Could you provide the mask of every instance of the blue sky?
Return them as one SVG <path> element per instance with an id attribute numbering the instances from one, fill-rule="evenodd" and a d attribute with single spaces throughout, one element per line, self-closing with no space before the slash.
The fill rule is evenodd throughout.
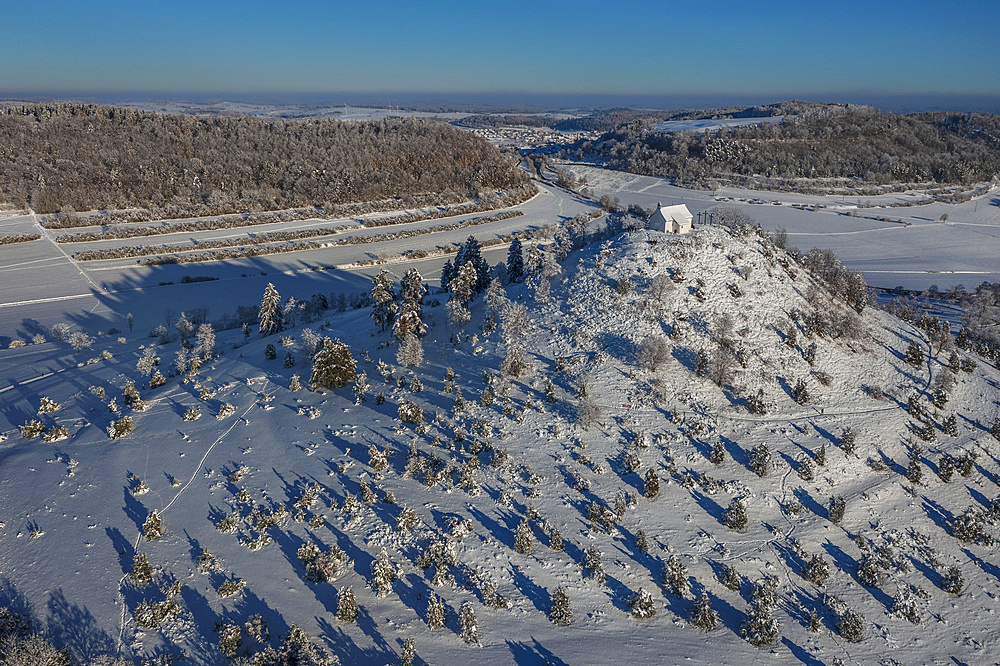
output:
<path id="1" fill-rule="evenodd" d="M 997 0 L 940 2 L 886 0 L 770 2 L 611 0 L 468 2 L 340 2 L 171 0 L 119 2 L 107 0 L 4 2 L 0 62 L 0 94 L 71 91 L 100 93 L 142 91 L 203 94 L 364 92 L 437 93 L 497 92 L 621 94 L 714 94 L 792 97 L 844 92 L 1000 94 L 1000 40 L 995 32 Z"/>

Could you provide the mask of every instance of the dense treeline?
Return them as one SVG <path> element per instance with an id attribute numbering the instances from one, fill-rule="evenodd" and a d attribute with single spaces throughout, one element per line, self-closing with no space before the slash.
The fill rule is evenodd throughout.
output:
<path id="1" fill-rule="evenodd" d="M 329 120 L 266 120 L 249 117 L 199 117 L 160 114 L 128 109 L 67 103 L 13 106 L 0 109 L 0 199 L 44 213 L 66 210 L 153 208 L 166 217 L 220 214 L 252 210 L 270 210 L 435 194 L 443 201 L 463 200 L 493 191 L 529 187 L 526 175 L 510 160 L 482 139 L 437 121 L 404 118 L 352 123 Z"/>
<path id="2" fill-rule="evenodd" d="M 41 238 L 41 234 L 6 234 L 4 235 L 0 235 L 0 245 L 14 244 L 38 240 Z"/>
<path id="3" fill-rule="evenodd" d="M 867 107 L 825 107 L 774 123 L 699 132 L 650 132 L 639 122 L 605 134 L 600 141 L 577 144 L 577 154 L 597 157 L 616 169 L 671 178 L 684 185 L 704 186 L 710 181 L 776 189 L 798 189 L 903 183 L 967 184 L 990 180 L 1000 172 L 1000 117 L 987 114 L 941 114 L 895 115 Z"/>

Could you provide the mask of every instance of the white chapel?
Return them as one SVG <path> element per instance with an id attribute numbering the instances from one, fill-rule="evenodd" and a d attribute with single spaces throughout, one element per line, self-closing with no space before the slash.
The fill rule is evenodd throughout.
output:
<path id="1" fill-rule="evenodd" d="M 684 203 L 665 207 L 658 203 L 656 211 L 650 216 L 646 228 L 666 233 L 685 234 L 692 230 L 693 216 Z"/>

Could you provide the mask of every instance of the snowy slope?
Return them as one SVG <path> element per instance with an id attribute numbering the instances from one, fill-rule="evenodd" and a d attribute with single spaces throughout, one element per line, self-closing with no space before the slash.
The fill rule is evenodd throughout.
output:
<path id="1" fill-rule="evenodd" d="M 376 333 L 366 310 L 328 316 L 273 336 L 219 333 L 217 351 L 192 382 L 169 376 L 165 386 L 149 389 L 135 364 L 152 339 L 136 333 L 105 335 L 79 354 L 56 342 L 0 351 L 0 378 L 21 377 L 25 363 L 44 370 L 38 379 L 0 385 L 0 522 L 0 602 L 29 608 L 51 638 L 84 661 L 109 653 L 131 660 L 184 653 L 192 663 L 227 663 L 218 648 L 220 627 L 263 616 L 274 648 L 295 624 L 344 663 L 396 663 L 408 637 L 425 663 L 607 663 L 626 655 L 632 663 L 854 662 L 984 663 L 999 649 L 995 621 L 1000 572 L 993 547 L 960 542 L 948 534 L 949 523 L 971 504 L 988 512 L 1000 470 L 989 428 L 997 411 L 1000 374 L 983 361 L 960 377 L 944 410 L 936 411 L 925 399 L 949 354 L 932 355 L 917 368 L 904 362 L 911 339 L 928 351 L 924 333 L 871 308 L 853 322 L 857 336 L 809 335 L 797 324 L 798 346 L 784 344 L 792 322 L 817 311 L 829 321 L 848 321 L 853 313 L 766 239 L 707 228 L 682 238 L 643 231 L 575 251 L 564 261 L 547 303 L 535 303 L 525 285 L 508 286 L 508 299 L 527 305 L 528 323 L 515 339 L 525 347 L 530 368 L 518 377 L 500 380 L 504 330 L 449 329 L 442 305 L 426 306 L 425 364 L 418 368 L 395 368 L 389 381 L 379 375 L 378 361 L 397 366 L 390 333 Z M 349 387 L 329 392 L 289 391 L 293 373 L 308 379 L 302 328 L 345 340 L 372 385 L 357 405 Z M 741 638 L 753 580 L 777 576 L 779 638 L 760 650 Z M 959 432 L 923 444 L 921 483 L 913 487 L 906 477 L 910 395 L 918 394 L 937 425 L 956 412 Z M 722 388 L 695 372 L 697 354 L 717 348 L 722 315 L 732 318 L 731 345 L 744 362 Z M 342 549 L 349 560 L 333 582 L 311 582 L 297 553 L 307 543 Z M 833 595 L 864 616 L 865 638 L 853 644 L 838 636 L 827 599 Z M 178 612 L 156 628 L 138 627 L 135 616 L 143 601 L 162 601 L 175 582 Z M 639 344 L 654 334 L 668 338 L 670 359 L 654 373 L 636 363 Z M 943 482 L 934 474 L 943 452 L 958 458 L 967 450 L 979 453 L 970 475 Z M 373 562 L 383 548 L 399 573 L 390 593 L 380 598 L 369 586 Z M 890 613 L 901 584 L 922 588 L 919 626 Z M 706 633 L 688 623 L 694 597 L 704 590 L 721 617 L 721 626 Z M 31 418 L 70 428 L 71 438 L 53 443 L 23 438 L 17 428 Z M 674 555 L 687 567 L 690 592 L 683 599 L 663 586 L 663 566 Z M 856 572 L 864 553 L 882 547 L 882 582 L 866 588 Z M 467 601 L 476 610 L 481 646 L 468 646 L 460 637 L 458 610 Z M 134 432 L 114 441 L 107 436 L 110 398 L 135 422 Z M 558 586 L 568 592 L 575 620 L 563 628 L 546 619 Z M 800 576 L 804 561 L 816 553 L 832 566 L 829 581 L 818 587 Z M 337 591 L 352 585 L 362 611 L 354 623 L 337 620 Z M 741 533 L 721 524 L 722 513 L 737 496 L 745 499 L 749 522 Z M 146 554 L 157 573 L 153 583 L 140 588 L 129 578 L 135 553 Z M 607 578 L 603 586 L 583 575 L 580 563 L 591 546 L 599 550 Z M 641 589 L 653 594 L 655 617 L 639 620 L 629 615 L 629 599 Z M 426 430 L 399 421 L 398 405 L 408 399 L 422 405 Z M 797 474 L 799 461 L 826 445 L 826 461 L 809 481 Z M 772 465 L 763 478 L 750 470 L 750 451 L 763 443 L 771 449 Z M 435 593 L 448 607 L 445 628 L 427 628 L 427 605 Z M 123 404 L 123 389 L 130 378 L 138 385 L 147 409 L 135 413 Z M 959 566 L 966 586 L 957 597 L 941 589 L 943 571 Z M 515 531 L 533 513 L 530 554 L 515 552 Z M 164 535 L 147 542 L 142 527 L 154 509 L 163 519 Z M 724 564 L 736 566 L 743 584 L 734 592 L 718 580 Z M 650 302 L 649 285 L 661 273 L 673 278 L 659 303 Z M 177 342 L 155 346 L 166 375 L 178 350 Z M 750 415 L 744 401 L 762 389 L 768 413 Z M 827 519 L 830 496 L 847 500 L 841 523 Z M 644 498 L 644 477 L 651 468 L 661 484 L 656 499 Z M 457 411 L 445 375 L 450 367 L 466 404 Z M 843 428 L 857 431 L 856 451 L 848 455 L 839 446 Z M 343 511 L 362 495 L 362 483 L 375 493 L 375 502 Z M 388 470 L 372 467 L 372 446 L 388 453 Z M 801 378 L 812 398 L 800 405 L 790 395 Z M 489 583 L 493 582 L 510 607 L 492 608 Z M 243 630 L 243 657 L 264 647 Z M 219 595 L 220 586 L 237 579 L 246 585 L 230 597 Z M 55 412 L 36 415 L 42 396 L 62 404 Z M 823 624 L 817 633 L 804 626 L 812 609 Z M 708 459 L 719 442 L 727 455 L 719 466 Z M 482 321 L 490 306 L 477 300 L 472 321 Z M 593 423 L 579 422 L 581 401 L 590 405 Z M 564 550 L 551 549 L 551 528 L 562 534 Z M 479 404 L 488 374 L 494 401 Z M 413 510 L 413 525 L 397 528 L 406 509 Z M 811 366 L 802 353 L 814 341 L 817 355 Z M 640 530 L 648 537 L 648 553 L 635 545 Z M 276 360 L 264 360 L 267 344 L 276 346 Z M 438 564 L 417 565 L 428 550 Z M 315 483 L 315 503 L 301 500 Z M 545 400 L 550 378 L 556 401 Z M 215 561 L 198 563 L 205 548 Z M 203 415 L 185 421 L 192 406 Z"/>

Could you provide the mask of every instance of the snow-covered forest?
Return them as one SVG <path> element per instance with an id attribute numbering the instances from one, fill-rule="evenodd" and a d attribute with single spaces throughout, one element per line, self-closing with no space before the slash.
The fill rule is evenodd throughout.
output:
<path id="1" fill-rule="evenodd" d="M 174 115 L 103 106 L 56 103 L 0 106 L 0 200 L 41 213 L 64 213 L 53 221 L 63 227 L 96 222 L 76 219 L 76 211 L 144 209 L 145 215 L 130 214 L 130 220 L 311 207 L 394 199 L 396 208 L 464 200 L 499 190 L 531 189 L 522 170 L 484 140 L 439 121 L 391 118 L 377 121 L 294 120 Z"/>

